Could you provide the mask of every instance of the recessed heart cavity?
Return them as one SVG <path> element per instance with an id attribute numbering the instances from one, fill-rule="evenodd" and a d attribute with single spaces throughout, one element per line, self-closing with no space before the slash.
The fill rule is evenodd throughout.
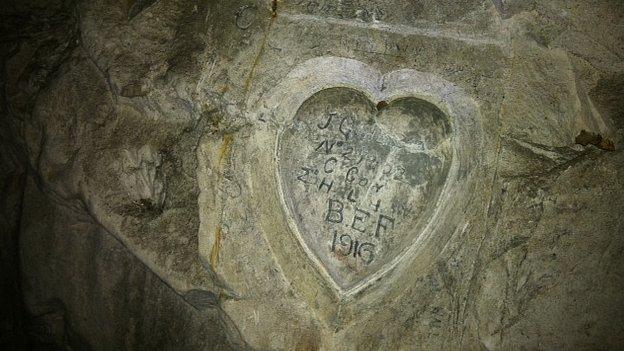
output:
<path id="1" fill-rule="evenodd" d="M 278 151 L 279 173 L 282 196 L 297 235 L 307 253 L 318 262 L 340 289 L 349 290 L 388 265 L 414 244 L 436 210 L 438 199 L 447 180 L 452 159 L 452 143 L 451 122 L 446 114 L 430 102 L 413 97 L 403 97 L 390 101 L 371 101 L 367 95 L 355 89 L 338 87 L 321 90 L 305 100 L 279 137 Z"/>

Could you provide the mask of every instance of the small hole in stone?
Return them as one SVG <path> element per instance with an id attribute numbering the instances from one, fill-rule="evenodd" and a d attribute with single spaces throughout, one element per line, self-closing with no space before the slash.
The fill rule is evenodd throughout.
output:
<path id="1" fill-rule="evenodd" d="M 388 106 L 388 103 L 386 101 L 382 100 L 383 101 L 379 101 L 376 107 L 378 111 L 380 111 L 384 108 Z"/>

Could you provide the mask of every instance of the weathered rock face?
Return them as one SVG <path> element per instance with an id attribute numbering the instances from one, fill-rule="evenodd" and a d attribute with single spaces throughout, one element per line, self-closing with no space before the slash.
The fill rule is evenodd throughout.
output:
<path id="1" fill-rule="evenodd" d="M 453 1 L 304 1 L 87 0 L 75 2 L 34 0 L 3 3 L 2 18 L 1 184 L 2 198 L 1 273 L 3 278 L 0 345 L 14 348 L 43 346 L 82 349 L 310 349 L 337 350 L 422 349 L 615 349 L 624 347 L 624 237 L 624 154 L 621 150 L 624 121 L 624 4 L 620 1 L 527 1 L 475 0 Z M 596 146 L 574 144 L 581 130 L 596 134 Z"/>

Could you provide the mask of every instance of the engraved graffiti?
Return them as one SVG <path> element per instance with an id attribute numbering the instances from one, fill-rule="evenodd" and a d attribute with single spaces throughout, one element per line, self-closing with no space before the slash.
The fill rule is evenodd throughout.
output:
<path id="1" fill-rule="evenodd" d="M 397 220 L 391 215 L 392 209 L 387 209 L 381 200 L 388 182 L 400 181 L 404 173 L 403 167 L 388 163 L 382 164 L 377 155 L 367 154 L 348 141 L 356 135 L 353 118 L 330 110 L 326 115 L 322 116 L 316 126 L 318 130 L 327 131 L 337 139 L 320 138 L 314 150 L 323 157 L 313 164 L 300 167 L 296 175 L 296 180 L 306 184 L 311 184 L 316 192 L 334 196 L 327 199 L 327 207 L 324 215 L 324 221 L 339 226 L 346 222 L 346 226 L 352 233 L 337 234 L 335 229 L 330 251 L 344 256 L 353 255 L 354 260 L 363 255 L 356 249 L 366 250 L 367 255 L 363 262 L 369 265 L 374 259 L 375 243 L 365 242 L 363 238 L 355 239 L 354 235 L 362 234 L 377 238 L 385 232 L 393 229 Z M 361 201 L 360 195 L 368 186 L 376 196 L 371 202 Z M 346 239 L 350 248 L 345 255 L 343 251 L 336 251 L 336 242 L 345 245 Z M 345 208 L 345 202 L 353 203 L 352 210 Z M 376 173 L 382 174 L 377 179 L 373 179 Z"/>
<path id="2" fill-rule="evenodd" d="M 396 256 L 411 242 L 410 231 L 414 231 L 432 206 L 448 167 L 449 154 L 447 121 L 439 110 L 427 110 L 417 99 L 394 102 L 380 109 L 365 96 L 346 87 L 326 90 L 312 97 L 301 106 L 292 125 L 284 131 L 280 152 L 282 167 L 280 173 L 286 191 L 285 198 L 305 243 L 321 261 L 339 285 L 349 286 Z"/>

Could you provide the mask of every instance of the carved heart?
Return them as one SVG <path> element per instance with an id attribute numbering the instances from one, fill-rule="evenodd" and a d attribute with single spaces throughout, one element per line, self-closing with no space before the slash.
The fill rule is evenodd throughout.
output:
<path id="1" fill-rule="evenodd" d="M 401 255 L 413 244 L 432 217 L 448 175 L 453 156 L 451 122 L 447 115 L 431 103 L 411 96 L 397 98 L 392 101 L 372 101 L 367 92 L 345 87 L 324 88 L 306 99 L 282 132 L 278 143 L 279 175 L 283 200 L 294 223 L 301 243 L 342 290 L 351 289 Z"/>

